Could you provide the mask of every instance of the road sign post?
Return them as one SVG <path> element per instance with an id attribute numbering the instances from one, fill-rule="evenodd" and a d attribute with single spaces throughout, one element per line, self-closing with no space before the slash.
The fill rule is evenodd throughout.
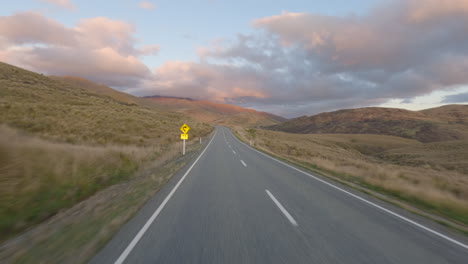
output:
<path id="1" fill-rule="evenodd" d="M 183 155 L 185 155 L 185 141 L 188 140 L 188 134 L 187 134 L 190 129 L 189 125 L 183 124 L 180 129 L 181 130 L 183 134 L 182 133 L 180 137 L 183 141 Z"/>

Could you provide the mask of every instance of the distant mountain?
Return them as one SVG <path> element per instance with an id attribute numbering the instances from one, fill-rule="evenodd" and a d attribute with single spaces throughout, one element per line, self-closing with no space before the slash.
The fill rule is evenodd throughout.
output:
<path id="1" fill-rule="evenodd" d="M 262 125 L 264 126 L 276 124 L 287 119 L 271 114 L 228 104 L 216 103 L 208 101 L 199 101 L 189 98 L 156 95 L 152 96 L 138 97 L 122 92 L 113 89 L 107 86 L 95 83 L 83 78 L 72 76 L 50 76 L 51 79 L 61 82 L 78 89 L 83 89 L 102 96 L 113 99 L 120 104 L 129 105 L 137 105 L 156 109 L 158 110 L 182 113 L 185 116 L 206 122 L 228 125 L 257 126 Z"/>
<path id="2" fill-rule="evenodd" d="M 258 126 L 266 126 L 276 124 L 285 121 L 285 118 L 268 113 L 228 104 L 218 103 L 207 101 L 200 101 L 187 98 L 156 96 L 144 97 L 159 105 L 164 106 L 174 111 L 187 115 L 204 122 L 209 122 L 226 125 Z"/>
<path id="3" fill-rule="evenodd" d="M 304 116 L 286 121 L 282 123 L 266 127 L 266 129 L 293 133 L 301 133 L 305 134 L 320 133 L 363 134 L 374 134 L 398 136 L 405 138 L 415 139 L 421 142 L 434 142 L 451 140 L 468 139 L 468 105 L 448 105 L 440 107 L 418 111 L 411 111 L 402 109 L 374 107 L 342 110 L 331 112 L 327 112 L 312 116 Z"/>
<path id="4" fill-rule="evenodd" d="M 150 96 L 143 96 L 143 98 L 150 98 L 148 99 L 155 98 L 165 98 L 180 99 L 192 101 L 196 101 L 194 99 L 186 97 L 182 97 L 170 96 L 163 96 L 157 95 L 154 95 Z"/>

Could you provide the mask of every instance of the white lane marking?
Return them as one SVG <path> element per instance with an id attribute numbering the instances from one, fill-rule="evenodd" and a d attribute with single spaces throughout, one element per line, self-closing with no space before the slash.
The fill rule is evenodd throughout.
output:
<path id="1" fill-rule="evenodd" d="M 297 226 L 298 226 L 297 222 L 295 220 L 289 213 L 281 204 L 273 195 L 269 190 L 265 190 L 266 192 L 273 201 L 281 211 L 291 223 L 292 225 Z"/>
<path id="2" fill-rule="evenodd" d="M 225 142 L 228 144 L 227 140 L 224 129 L 223 130 L 223 134 Z"/>
<path id="3" fill-rule="evenodd" d="M 328 182 L 310 174 L 279 160 L 261 152 L 249 146 L 238 139 L 233 135 L 232 135 L 235 139 L 247 147 L 255 151 L 260 154 L 269 158 L 286 166 L 306 175 L 313 179 L 314 179 L 333 188 L 353 197 L 361 201 L 377 208 L 402 220 L 414 225 L 426 231 L 446 240 L 464 248 L 468 250 L 468 245 L 461 242 L 443 234 L 429 228 L 412 220 L 390 210 L 378 205 L 363 198 L 347 191 Z"/>
<path id="4" fill-rule="evenodd" d="M 235 154 L 237 153 L 233 150 L 232 149 L 233 154 Z"/>
<path id="5" fill-rule="evenodd" d="M 242 160 L 240 160 L 242 164 L 246 167 L 247 167 L 246 163 Z"/>
<path id="6" fill-rule="evenodd" d="M 122 264 L 145 233 L 160 213 L 170 199 L 181 184 L 194 166 L 207 150 L 213 140 L 216 136 L 217 132 L 215 134 L 203 151 L 194 162 L 179 181 L 174 187 L 168 195 L 149 219 L 137 234 L 115 262 L 113 264 Z"/>

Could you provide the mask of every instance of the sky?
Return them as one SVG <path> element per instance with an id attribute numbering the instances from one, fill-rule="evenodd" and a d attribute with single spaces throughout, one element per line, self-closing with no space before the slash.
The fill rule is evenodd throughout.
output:
<path id="1" fill-rule="evenodd" d="M 244 0 L 232 1 L 210 0 L 135 1 L 131 0 L 111 1 L 73 0 L 19 0 L 3 2 L 0 12 L 0 61 L 49 75 L 69 75 L 82 77 L 137 96 L 157 95 L 186 97 L 234 104 L 289 117 L 308 115 L 340 109 L 373 106 L 395 107 L 416 110 L 454 103 L 468 104 L 468 0 L 366 0 L 288 1 Z"/>

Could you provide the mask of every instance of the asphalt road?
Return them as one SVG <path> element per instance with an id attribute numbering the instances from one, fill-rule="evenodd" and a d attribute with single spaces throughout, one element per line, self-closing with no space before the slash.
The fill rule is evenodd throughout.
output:
<path id="1" fill-rule="evenodd" d="M 90 263 L 341 263 L 468 263 L 468 244 L 466 239 L 427 220 L 331 181 L 307 174 L 258 152 L 237 140 L 227 128 L 218 127 L 215 136 L 199 158 L 173 178 L 133 219 L 126 224 Z"/>

